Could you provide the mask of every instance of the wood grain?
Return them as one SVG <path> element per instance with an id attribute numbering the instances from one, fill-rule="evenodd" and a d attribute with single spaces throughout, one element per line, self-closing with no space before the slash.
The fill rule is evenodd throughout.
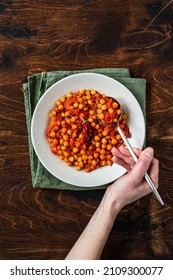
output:
<path id="1" fill-rule="evenodd" d="M 172 187 L 173 175 L 173 129 L 172 125 L 173 113 L 173 19 L 173 1 L 143 0 L 139 1 L 83 0 L 58 1 L 48 0 L 7 0 L 0 2 L 0 106 L 0 149 L 1 153 L 0 164 L 0 259 L 63 259 L 66 255 L 80 234 L 94 212 L 100 201 L 104 191 L 77 192 L 33 189 L 31 180 L 25 111 L 22 86 L 27 76 L 44 71 L 85 69 L 107 67 L 125 67 L 130 69 L 132 77 L 146 78 L 147 82 L 147 145 L 152 146 L 160 163 L 160 187 L 159 191 L 166 205 L 162 208 L 152 194 L 123 209 L 115 223 L 103 253 L 102 259 L 173 259 L 173 191 Z"/>

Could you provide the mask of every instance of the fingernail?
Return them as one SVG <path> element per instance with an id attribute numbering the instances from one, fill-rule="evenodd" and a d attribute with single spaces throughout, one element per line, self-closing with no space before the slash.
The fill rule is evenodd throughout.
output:
<path id="1" fill-rule="evenodd" d="M 143 154 L 149 158 L 152 158 L 152 155 L 150 153 L 146 152 Z"/>
<path id="2" fill-rule="evenodd" d="M 144 152 L 144 156 L 145 154 L 148 158 L 152 158 L 153 156 L 153 149 L 149 147 L 148 147 L 142 152 Z"/>
<path id="3" fill-rule="evenodd" d="M 114 146 L 111 150 L 112 154 L 113 153 L 117 150 L 116 149 Z"/>

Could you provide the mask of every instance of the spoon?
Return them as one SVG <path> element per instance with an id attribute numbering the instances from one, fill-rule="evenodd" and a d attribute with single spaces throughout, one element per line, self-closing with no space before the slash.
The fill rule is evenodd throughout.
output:
<path id="1" fill-rule="evenodd" d="M 102 120 L 101 121 L 99 117 L 98 119 L 102 124 L 107 125 L 114 125 L 116 126 L 119 133 L 124 142 L 128 149 L 131 155 L 135 162 L 139 161 L 137 156 L 134 152 L 132 147 L 130 143 L 127 139 L 124 133 L 121 128 L 120 129 L 119 123 L 121 120 L 124 112 L 123 108 L 115 98 L 109 97 L 112 101 L 117 103 L 118 105 L 118 109 L 122 110 L 121 111 L 121 113 L 119 114 L 117 119 L 116 122 L 111 122 L 107 123 Z M 155 186 L 152 180 L 148 174 L 147 171 L 144 177 L 151 189 L 162 206 L 164 203 Z M 95 111 L 97 118 L 98 116 L 96 106 L 95 107 Z"/>

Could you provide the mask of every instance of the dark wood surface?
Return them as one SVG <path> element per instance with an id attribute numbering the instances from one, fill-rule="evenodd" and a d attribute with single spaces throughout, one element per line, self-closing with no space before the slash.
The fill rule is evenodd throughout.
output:
<path id="1" fill-rule="evenodd" d="M 130 69 L 132 77 L 145 78 L 147 82 L 147 144 L 155 149 L 155 155 L 160 161 L 160 187 L 159 191 L 165 203 L 163 208 L 152 194 L 127 207 L 119 214 L 102 255 L 102 259 L 173 259 L 173 130 L 173 1 L 163 0 L 131 0 L 127 1 L 115 0 L 58 0 L 0 0 L 0 9 L 0 125 L 0 149 L 1 153 L 0 164 L 1 171 L 0 180 L 0 259 L 63 259 L 66 255 L 86 225 L 101 200 L 104 191 L 85 191 L 79 192 L 36 189 L 32 188 L 23 93 L 22 86 L 28 75 L 44 71 L 63 70 L 72 70 L 107 67 L 124 67 Z"/>

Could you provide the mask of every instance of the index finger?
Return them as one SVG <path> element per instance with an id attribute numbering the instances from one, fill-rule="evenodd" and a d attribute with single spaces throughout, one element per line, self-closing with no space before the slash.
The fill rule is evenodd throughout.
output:
<path id="1" fill-rule="evenodd" d="M 131 155 L 129 151 L 126 147 L 122 146 L 120 146 L 119 149 L 120 152 L 124 155 L 128 157 L 131 157 Z M 139 157 L 142 152 L 141 150 L 137 148 L 133 148 L 133 150 L 138 157 Z"/>

